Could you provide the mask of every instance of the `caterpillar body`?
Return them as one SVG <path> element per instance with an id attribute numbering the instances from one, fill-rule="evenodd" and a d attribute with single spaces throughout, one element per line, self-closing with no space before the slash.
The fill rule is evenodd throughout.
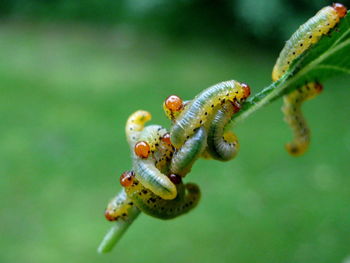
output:
<path id="1" fill-rule="evenodd" d="M 291 155 L 298 156 L 302 154 L 307 150 L 310 140 L 310 131 L 305 120 L 301 111 L 301 106 L 304 101 L 311 99 L 318 95 L 322 90 L 322 86 L 317 83 L 309 83 L 294 91 L 284 97 L 284 104 L 282 110 L 285 116 L 285 121 L 289 124 L 292 129 L 294 134 L 294 138 L 292 142 L 286 144 L 286 149 Z"/>
<path id="2" fill-rule="evenodd" d="M 135 142 L 136 142 L 140 134 L 140 133 L 144 128 L 145 123 L 151 120 L 151 115 L 148 111 L 139 110 L 130 115 L 126 123 L 125 130 L 127 140 L 130 146 L 133 147 Z"/>
<path id="3" fill-rule="evenodd" d="M 176 217 L 185 213 L 192 209 L 197 205 L 200 198 L 200 191 L 198 186 L 194 184 L 190 183 L 184 185 L 181 181 L 181 183 L 177 185 L 177 190 L 178 194 L 175 199 L 169 200 L 165 200 L 150 191 L 137 181 L 136 177 L 134 181 L 131 186 L 125 188 L 125 190 L 130 198 L 131 198 L 137 207 L 143 212 L 154 217 L 162 219 L 170 219 Z"/>
<path id="4" fill-rule="evenodd" d="M 176 148 L 180 148 L 184 143 L 194 132 L 197 129 L 201 126 L 205 125 L 207 120 L 210 119 L 210 115 L 214 112 L 223 104 L 227 101 L 233 101 L 235 100 L 239 103 L 243 102 L 250 94 L 250 90 L 248 86 L 233 80 L 230 81 L 222 82 L 211 87 L 203 91 L 190 102 L 186 109 L 182 111 L 176 119 L 171 129 L 171 142 Z"/>
<path id="5" fill-rule="evenodd" d="M 164 199 L 174 199 L 177 194 L 176 188 L 169 178 L 159 170 L 156 166 L 156 160 L 154 157 L 155 152 L 155 148 L 161 143 L 162 137 L 166 134 L 166 130 L 160 126 L 156 125 L 152 125 L 145 128 L 141 133 L 138 139 L 143 139 L 150 149 L 154 149 L 151 155 L 146 158 L 141 158 L 135 154 L 133 160 L 133 168 L 135 172 L 136 179 L 145 187 Z"/>
<path id="6" fill-rule="evenodd" d="M 208 129 L 208 137 L 207 142 L 208 146 L 207 149 L 208 154 L 214 159 L 222 161 L 226 161 L 230 160 L 235 157 L 239 149 L 239 144 L 238 140 L 236 136 L 233 132 L 229 131 L 224 132 L 225 127 L 230 121 L 234 113 L 235 113 L 240 109 L 230 102 L 226 102 L 221 109 L 218 110 L 213 119 Z"/>
<path id="7" fill-rule="evenodd" d="M 107 220 L 111 221 L 115 221 L 120 219 L 124 220 L 124 221 L 128 219 L 128 214 L 129 216 L 130 212 L 135 213 L 138 208 L 136 208 L 133 202 L 127 195 L 124 188 L 109 202 L 105 211 L 105 216 Z M 136 211 L 131 211 L 134 210 Z"/>
<path id="8" fill-rule="evenodd" d="M 340 4 L 333 4 L 333 6 L 328 6 L 320 10 L 315 16 L 310 19 L 298 29 L 286 43 L 279 56 L 273 69 L 272 76 L 274 81 L 278 80 L 289 68 L 292 62 L 303 53 L 312 45 L 318 42 L 322 36 L 328 34 L 330 30 L 334 28 L 342 18 L 346 15 L 347 11 L 346 7 Z M 302 155 L 307 149 L 310 142 L 310 131 L 304 118 L 301 111 L 301 106 L 303 102 L 312 98 L 321 92 L 322 87 L 319 83 L 313 82 L 307 84 L 284 96 L 284 106 L 281 108 L 285 116 L 285 120 L 290 126 L 294 134 L 294 140 L 286 146 L 287 151 L 292 155 L 297 156 Z"/>
<path id="9" fill-rule="evenodd" d="M 331 29 L 335 27 L 342 17 L 346 16 L 346 9 L 343 5 L 339 4 L 335 4 L 332 6 L 328 6 L 321 9 L 315 16 L 311 18 L 304 24 L 299 27 L 299 28 L 286 43 L 279 56 L 275 65 L 273 69 L 272 78 L 275 81 L 279 79 L 288 69 L 291 63 L 299 56 L 303 53 L 313 44 L 317 43 L 321 37 L 323 35 L 327 34 Z"/>
<path id="10" fill-rule="evenodd" d="M 204 127 L 200 127 L 184 144 L 180 149 L 175 152 L 171 161 L 170 168 L 171 173 L 178 174 L 176 175 L 184 176 L 189 173 L 195 160 L 200 156 L 206 147 L 207 143 L 206 144 L 207 138 L 207 133 Z"/>

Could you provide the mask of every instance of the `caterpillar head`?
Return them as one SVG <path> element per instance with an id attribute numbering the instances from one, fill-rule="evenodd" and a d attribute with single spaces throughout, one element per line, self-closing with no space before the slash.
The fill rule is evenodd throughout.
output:
<path id="1" fill-rule="evenodd" d="M 306 151 L 308 147 L 308 144 L 306 143 L 300 143 L 293 142 L 286 144 L 285 147 L 288 153 L 293 156 L 299 156 L 303 155 Z"/>
<path id="2" fill-rule="evenodd" d="M 317 82 L 315 85 L 315 89 L 317 93 L 318 93 L 322 92 L 323 88 L 323 85 Z"/>
<path id="3" fill-rule="evenodd" d="M 343 5 L 339 3 L 333 3 L 332 8 L 333 6 L 333 8 L 337 13 L 340 18 L 343 18 L 347 13 L 347 8 Z"/>
<path id="4" fill-rule="evenodd" d="M 163 108 L 165 113 L 168 118 L 172 120 L 176 118 L 183 108 L 184 104 L 182 99 L 179 97 L 175 95 L 170 95 L 172 96 L 167 97 L 163 104 Z"/>
<path id="5" fill-rule="evenodd" d="M 167 145 L 171 145 L 170 135 L 171 134 L 167 132 L 167 133 L 164 134 L 162 138 L 161 137 L 162 142 L 166 143 Z"/>
<path id="6" fill-rule="evenodd" d="M 247 84 L 243 83 L 241 83 L 241 86 L 243 90 L 243 99 L 245 99 L 249 97 L 251 93 L 250 88 Z"/>
<path id="7" fill-rule="evenodd" d="M 143 159 L 149 158 L 148 157 L 150 153 L 150 145 L 146 142 L 144 141 L 140 141 L 136 143 L 134 147 L 134 151 L 137 156 Z"/>
<path id="8" fill-rule="evenodd" d="M 168 178 L 175 184 L 176 184 L 176 185 L 181 183 L 182 181 L 182 179 L 180 175 L 175 174 L 171 174 L 167 176 L 169 177 Z"/>
<path id="9" fill-rule="evenodd" d="M 125 173 L 124 171 L 120 177 L 120 184 L 124 187 L 129 187 L 133 183 L 135 175 L 133 171 L 125 171 Z"/>

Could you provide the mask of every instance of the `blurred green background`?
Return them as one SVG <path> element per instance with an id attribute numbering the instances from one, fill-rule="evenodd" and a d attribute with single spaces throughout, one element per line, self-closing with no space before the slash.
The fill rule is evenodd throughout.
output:
<path id="1" fill-rule="evenodd" d="M 204 193 L 199 206 L 189 214 L 170 221 L 161 221 L 141 214 L 111 254 L 97 255 L 96 248 L 111 224 L 104 219 L 103 212 L 108 200 L 120 190 L 119 175 L 130 167 L 129 151 L 124 134 L 124 123 L 133 110 L 144 109 L 153 113 L 153 122 L 170 127 L 162 111 L 161 102 L 171 93 L 189 99 L 208 86 L 224 80 L 235 79 L 246 82 L 251 86 L 254 93 L 270 83 L 271 70 L 285 39 L 304 21 L 329 1 L 286 0 L 260 1 L 247 0 L 233 1 L 165 0 L 139 1 L 135 0 L 113 1 L 104 0 L 66 1 L 13 0 L 1 2 L 0 47 L 0 121 L 0 180 L 0 262 L 260 262 L 286 262 L 295 263 L 350 262 L 350 176 L 349 76 L 326 82 L 323 94 L 303 107 L 313 133 L 311 149 L 304 157 L 291 158 L 282 147 L 292 137 L 280 111 L 281 99 L 261 110 L 234 129 L 241 141 L 241 151 L 236 159 L 227 163 L 199 160 L 186 180 L 198 183 Z"/>

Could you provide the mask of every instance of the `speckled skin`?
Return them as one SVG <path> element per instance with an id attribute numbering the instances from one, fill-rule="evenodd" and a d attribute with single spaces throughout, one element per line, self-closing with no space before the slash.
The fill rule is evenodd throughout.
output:
<path id="1" fill-rule="evenodd" d="M 200 197 L 200 191 L 197 185 L 190 183 L 185 185 L 181 183 L 177 185 L 177 190 L 178 194 L 175 199 L 169 200 L 165 200 L 150 191 L 141 184 L 136 179 L 130 187 L 126 187 L 125 190 L 129 197 L 141 211 L 147 214 L 157 218 L 164 219 L 170 219 L 176 217 L 185 213 L 194 208 L 198 204 Z"/>
<path id="2" fill-rule="evenodd" d="M 317 43 L 321 37 L 321 36 L 326 34 L 339 22 L 340 18 L 334 7 L 328 6 L 320 10 L 315 16 L 311 18 L 304 24 L 299 27 L 299 28 L 286 43 L 279 56 L 275 65 L 273 69 L 272 78 L 275 81 L 279 79 L 288 69 L 291 63 L 299 56 L 310 47 L 310 45 Z"/>
<path id="3" fill-rule="evenodd" d="M 146 111 L 140 110 L 139 110 L 130 115 L 126 123 L 125 130 L 127 140 L 132 150 L 134 146 L 140 135 L 140 133 L 144 128 L 145 123 L 152 119 L 150 118 L 152 117 L 150 113 Z"/>
<path id="4" fill-rule="evenodd" d="M 204 127 L 200 127 L 185 143 L 181 148 L 175 152 L 173 157 L 171 161 L 170 168 L 171 173 L 178 174 L 176 175 L 184 176 L 191 171 L 192 166 L 194 162 L 203 152 L 207 145 L 207 133 Z"/>
<path id="5" fill-rule="evenodd" d="M 331 6 L 327 6 L 319 11 L 315 16 L 311 18 L 297 30 L 287 42 L 281 52 L 273 69 L 272 76 L 273 80 L 276 81 L 284 75 L 294 60 L 302 54 L 312 45 L 318 42 L 322 36 L 328 34 L 330 30 L 336 26 L 342 16 Z M 287 151 L 292 155 L 297 156 L 302 155 L 307 149 L 310 142 L 310 131 L 304 118 L 301 111 L 301 106 L 303 102 L 312 98 L 319 94 L 322 89 L 320 85 L 316 83 L 309 83 L 284 96 L 284 105 L 282 109 L 285 116 L 285 120 L 290 126 L 293 131 L 294 136 L 294 140 L 286 146 Z"/>
<path id="6" fill-rule="evenodd" d="M 247 97 L 244 90 L 239 82 L 232 80 L 219 83 L 203 91 L 195 97 L 183 111 L 179 115 L 176 119 L 171 129 L 171 142 L 176 148 L 180 148 L 184 143 L 194 132 L 197 129 L 201 126 L 205 126 L 207 121 L 211 118 L 211 114 L 215 113 L 221 105 L 228 101 L 232 101 L 236 100 L 239 104 Z"/>
<path id="7" fill-rule="evenodd" d="M 139 209 L 135 207 L 134 203 L 127 195 L 124 189 L 122 189 L 118 195 L 117 195 L 109 202 L 105 211 L 105 217 L 110 221 L 123 220 L 127 220 L 130 212 L 132 210 Z"/>
<path id="8" fill-rule="evenodd" d="M 239 143 L 237 138 L 235 134 L 230 131 L 224 132 L 225 127 L 230 121 L 232 117 L 235 112 L 234 108 L 231 102 L 226 102 L 216 113 L 208 129 L 208 137 L 207 142 L 208 144 L 207 151 L 211 157 L 217 160 L 222 161 L 227 161 L 233 159 L 236 155 L 239 149 Z"/>
<path id="9" fill-rule="evenodd" d="M 167 161 L 163 159 L 162 154 L 158 155 L 160 159 L 158 161 L 155 159 L 156 151 L 157 147 L 162 143 L 161 139 L 167 131 L 159 125 L 153 125 L 145 128 L 140 134 L 138 138 L 139 142 L 141 140 L 146 142 L 150 145 L 151 153 L 148 158 L 144 159 L 140 158 L 134 154 L 133 159 L 133 168 L 137 179 L 143 186 L 162 198 L 167 200 L 176 198 L 177 192 L 175 186 L 166 175 L 161 172 L 156 166 L 156 161 L 159 166 L 160 162 Z M 169 152 L 169 157 L 171 154 Z"/>
<path id="10" fill-rule="evenodd" d="M 293 141 L 285 145 L 288 152 L 292 155 L 297 156 L 302 155 L 307 149 L 309 145 L 310 141 L 310 131 L 301 111 L 301 107 L 304 101 L 311 99 L 318 95 L 322 90 L 322 85 L 315 83 L 309 83 L 294 91 L 284 97 L 284 104 L 282 110 L 285 116 L 285 120 L 289 125 L 293 131 L 294 137 Z"/>

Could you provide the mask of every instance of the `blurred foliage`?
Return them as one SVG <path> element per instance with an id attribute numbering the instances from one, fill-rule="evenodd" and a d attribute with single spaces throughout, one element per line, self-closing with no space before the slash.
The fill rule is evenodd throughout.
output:
<path id="1" fill-rule="evenodd" d="M 97 254 L 96 247 L 111 224 L 104 219 L 103 211 L 109 199 L 120 190 L 119 177 L 121 172 L 130 168 L 129 148 L 125 140 L 124 125 L 129 114 L 138 109 L 149 110 L 153 115 L 152 123 L 159 123 L 168 127 L 169 123 L 162 111 L 161 102 L 170 94 L 177 94 L 186 99 L 191 98 L 203 89 L 217 82 L 234 78 L 249 83 L 254 94 L 271 81 L 270 73 L 278 52 L 268 53 L 249 44 L 234 42 L 234 50 L 206 41 L 165 41 L 138 34 L 129 37 L 112 30 L 110 34 L 97 30 L 41 25 L 27 26 L 3 23 L 0 27 L 0 48 L 2 52 L 0 63 L 0 113 L 1 119 L 0 146 L 0 226 L 1 263 L 24 262 L 28 263 L 95 262 L 157 262 L 210 263 L 214 262 L 307 263 L 347 262 L 349 258 L 350 228 L 350 176 L 349 78 L 341 78 L 325 83 L 324 93 L 304 106 L 304 111 L 313 132 L 312 144 L 308 153 L 297 159 L 287 155 L 283 146 L 291 135 L 280 110 L 281 100 L 253 115 L 234 129 L 240 139 L 241 151 L 233 162 L 198 161 L 187 181 L 198 182 L 203 192 L 203 197 L 198 207 L 189 214 L 170 221 L 161 221 L 142 214 L 111 254 L 102 256 Z"/>
<path id="2" fill-rule="evenodd" d="M 123 0 L 117 1 L 103 0 L 5 0 L 0 3 L 0 15 L 4 18 L 46 21 L 77 21 L 108 25 L 130 25 L 140 29 L 158 33 L 166 34 L 172 37 L 181 38 L 192 36 L 216 37 L 224 41 L 229 40 L 237 40 L 237 33 L 240 39 L 247 37 L 271 45 L 278 41 L 285 40 L 298 26 L 322 7 L 333 2 L 332 1 L 306 0 L 206 0 Z M 347 0 L 342 2 L 346 4 Z"/>

